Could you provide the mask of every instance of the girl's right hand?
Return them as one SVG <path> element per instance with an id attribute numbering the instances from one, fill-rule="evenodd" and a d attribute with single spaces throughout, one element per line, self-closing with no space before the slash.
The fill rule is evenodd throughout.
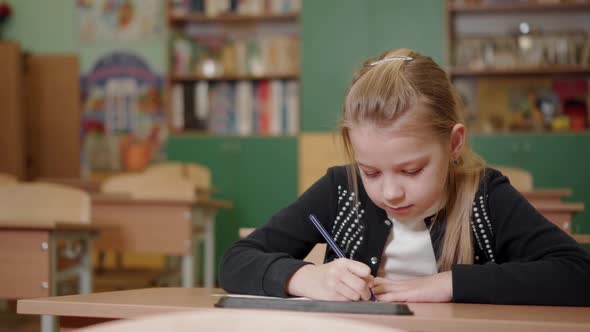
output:
<path id="1" fill-rule="evenodd" d="M 309 264 L 304 266 L 295 272 L 287 284 L 287 293 L 294 296 L 301 296 L 319 300 L 349 301 L 370 300 L 370 293 L 369 288 L 373 286 L 373 279 L 370 268 L 366 265 L 360 262 L 344 258 L 340 258 L 326 264 L 318 265 Z"/>

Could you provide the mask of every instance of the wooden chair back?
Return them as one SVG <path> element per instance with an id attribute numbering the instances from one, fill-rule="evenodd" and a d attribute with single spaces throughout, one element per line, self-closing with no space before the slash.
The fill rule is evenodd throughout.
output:
<path id="1" fill-rule="evenodd" d="M 508 178 L 510 182 L 518 191 L 523 192 L 528 192 L 533 190 L 533 178 L 530 172 L 526 170 L 521 168 L 499 165 L 492 165 L 492 167 L 498 170 Z"/>
<path id="2" fill-rule="evenodd" d="M 81 190 L 61 185 L 40 182 L 24 183 L 25 182 L 0 186 L 0 220 L 7 222 L 26 222 L 27 224 L 44 225 L 52 225 L 58 222 L 82 223 L 87 224 L 90 222 L 90 214 L 91 204 L 89 194 Z"/>

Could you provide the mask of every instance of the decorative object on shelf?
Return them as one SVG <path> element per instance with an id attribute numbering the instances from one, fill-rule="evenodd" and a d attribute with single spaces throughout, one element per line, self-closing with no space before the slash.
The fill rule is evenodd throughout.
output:
<path id="1" fill-rule="evenodd" d="M 164 25 L 161 12 L 163 8 L 161 0 L 76 0 L 76 9 L 80 40 L 83 42 L 114 41 L 141 41 L 158 36 L 163 36 L 164 30 Z"/>
<path id="2" fill-rule="evenodd" d="M 13 11 L 12 12 L 12 8 L 6 1 L 2 1 L 1 3 L 0 1 L 0 39 L 2 39 L 3 29 L 4 26 L 11 16 Z"/>
<path id="3" fill-rule="evenodd" d="M 447 57 L 450 76 L 467 105 L 467 125 L 474 131 L 488 133 L 510 131 L 578 131 L 589 129 L 588 104 L 590 97 L 588 82 L 590 75 L 590 31 L 585 23 L 586 17 L 590 12 L 590 0 L 575 1 L 551 0 L 447 0 L 446 12 L 449 23 L 448 36 L 449 45 Z"/>

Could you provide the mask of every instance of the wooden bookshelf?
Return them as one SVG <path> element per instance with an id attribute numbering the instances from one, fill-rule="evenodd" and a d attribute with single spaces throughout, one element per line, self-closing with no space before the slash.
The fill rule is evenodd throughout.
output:
<path id="1" fill-rule="evenodd" d="M 299 19 L 299 15 L 294 13 L 292 14 L 276 14 L 254 15 L 247 15 L 227 14 L 216 16 L 207 16 L 203 14 L 170 15 L 169 20 L 170 24 L 176 25 L 192 23 L 205 24 L 207 23 L 212 24 L 217 23 L 221 24 L 242 23 L 255 23 L 274 22 L 272 23 L 281 22 L 294 22 Z"/>
<path id="2" fill-rule="evenodd" d="M 575 76 L 590 76 L 590 67 L 586 66 L 558 66 L 536 67 L 498 68 L 480 69 L 458 68 L 450 68 L 450 74 L 452 78 L 467 77 L 496 77 L 500 76 L 504 77 L 543 76 L 563 76 L 567 75 L 568 77 Z"/>
<path id="3" fill-rule="evenodd" d="M 485 13 L 504 13 L 527 12 L 542 12 L 551 13 L 557 11 L 569 11 L 590 10 L 590 1 L 586 1 L 584 2 L 570 2 L 548 3 L 519 3 L 497 4 L 462 5 L 448 4 L 448 10 L 454 14 L 467 14 L 472 13 L 476 14 Z"/>
<path id="4" fill-rule="evenodd" d="M 172 132 L 225 137 L 238 136 L 293 136 L 299 129 L 299 78 L 300 59 L 299 54 L 299 14 L 301 5 L 297 0 L 281 3 L 280 8 L 269 3 L 264 6 L 249 6 L 247 2 L 236 2 L 226 8 L 222 2 L 211 1 L 195 2 L 175 2 L 167 0 L 167 23 L 172 33 L 169 51 L 170 67 L 167 82 L 169 125 Z M 204 75 L 209 64 L 214 69 L 210 76 Z"/>
<path id="5" fill-rule="evenodd" d="M 575 116 L 562 111 L 565 101 L 557 94 L 571 81 L 583 81 L 590 78 L 589 48 L 588 37 L 590 31 L 584 21 L 590 12 L 590 0 L 576 1 L 515 1 L 511 3 L 498 1 L 479 1 L 473 5 L 463 1 L 446 0 L 446 44 L 445 61 L 449 76 L 466 101 L 470 113 L 469 126 L 477 133 L 479 125 L 495 131 L 514 130 L 537 130 L 541 127 L 562 127 L 566 120 L 573 120 Z M 532 116 L 521 107 L 540 110 L 540 106 L 525 106 L 527 95 L 537 101 L 544 100 L 545 111 L 551 115 Z M 580 131 L 580 116 L 576 116 L 575 124 L 565 124 L 571 130 Z M 560 46 L 557 41 L 564 43 L 566 47 Z M 552 116 L 548 121 L 545 116 Z"/>
<path id="6" fill-rule="evenodd" d="M 174 75 L 170 77 L 171 83 L 191 82 L 200 81 L 229 81 L 248 80 L 252 81 L 269 80 L 295 80 L 299 79 L 299 75 L 295 73 L 290 74 L 286 74 L 262 75 L 258 76 L 252 75 L 227 75 L 216 77 L 209 77 L 196 75 L 192 76 L 176 76 Z"/>

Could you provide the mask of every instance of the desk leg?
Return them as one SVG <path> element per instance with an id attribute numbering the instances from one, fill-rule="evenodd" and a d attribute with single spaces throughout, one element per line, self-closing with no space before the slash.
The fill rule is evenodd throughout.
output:
<path id="1" fill-rule="evenodd" d="M 92 292 L 92 263 L 91 265 L 92 254 L 91 239 L 86 237 L 84 240 L 84 252 L 81 258 L 80 274 L 79 285 L 79 294 L 88 294 Z"/>
<path id="2" fill-rule="evenodd" d="M 194 262 L 193 264 L 194 257 L 191 250 L 191 254 L 186 254 L 182 256 L 182 287 L 185 288 L 190 288 L 194 287 Z"/>
<path id="3" fill-rule="evenodd" d="M 205 232 L 204 241 L 204 288 L 214 288 L 215 258 L 215 247 L 214 216 L 214 212 L 208 209 L 203 213 L 204 223 L 204 234 Z"/>
<path id="4" fill-rule="evenodd" d="M 52 332 L 56 331 L 55 326 L 56 328 L 56 321 L 55 316 L 49 315 L 41 315 L 41 332 Z"/>

